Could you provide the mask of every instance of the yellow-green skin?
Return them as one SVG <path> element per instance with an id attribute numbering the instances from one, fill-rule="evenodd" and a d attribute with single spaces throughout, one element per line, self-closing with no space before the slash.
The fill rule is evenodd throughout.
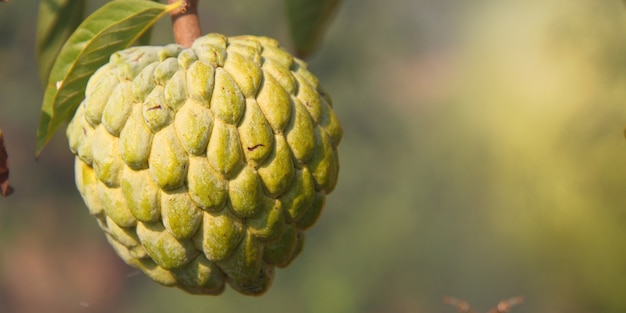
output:
<path id="1" fill-rule="evenodd" d="M 91 214 L 96 217 L 109 242 L 124 260 L 161 284 L 178 287 L 192 293 L 221 294 L 227 283 L 240 293 L 255 295 L 264 293 L 272 283 L 274 268 L 287 266 L 302 250 L 305 230 L 315 223 L 325 203 L 325 196 L 334 189 L 339 168 L 337 148 L 342 136 L 342 129 L 331 107 L 331 101 L 304 63 L 281 49 L 274 39 L 253 36 L 227 37 L 216 33 L 198 38 L 188 50 L 176 44 L 160 47 L 137 47 L 117 52 L 90 78 L 83 101 L 67 129 L 70 148 L 76 155 L 76 184 Z"/>

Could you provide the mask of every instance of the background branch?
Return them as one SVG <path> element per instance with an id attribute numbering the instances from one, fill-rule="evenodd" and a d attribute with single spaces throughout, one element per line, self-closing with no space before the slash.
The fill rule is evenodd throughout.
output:
<path id="1" fill-rule="evenodd" d="M 5 196 L 5 197 L 9 195 L 13 192 L 13 188 L 9 184 L 8 177 L 9 179 L 8 156 L 4 143 L 3 134 L 0 128 L 0 195 Z"/>

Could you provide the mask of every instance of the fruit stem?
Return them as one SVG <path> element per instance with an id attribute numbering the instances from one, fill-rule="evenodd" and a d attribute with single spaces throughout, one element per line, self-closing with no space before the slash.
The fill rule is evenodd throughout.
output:
<path id="1" fill-rule="evenodd" d="M 185 47 L 189 48 L 196 39 L 201 36 L 201 30 L 197 10 L 198 0 L 182 0 L 182 4 L 180 8 L 171 12 L 171 17 L 174 36 L 176 43 Z M 169 4 L 175 3 L 181 0 L 168 0 Z"/>

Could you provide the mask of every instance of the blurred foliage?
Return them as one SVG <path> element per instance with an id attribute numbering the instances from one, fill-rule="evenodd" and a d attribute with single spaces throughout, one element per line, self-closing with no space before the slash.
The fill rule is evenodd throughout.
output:
<path id="1" fill-rule="evenodd" d="M 325 30 L 335 14 L 340 4 L 340 0 L 285 0 L 286 14 L 292 41 L 295 50 L 296 56 L 302 58 L 307 56 L 315 50 L 319 46 Z"/>
<path id="2" fill-rule="evenodd" d="M 34 60 L 36 1 L 14 1 L 0 5 L 0 127 L 4 132 L 16 194 L 0 201 L 0 312 L 149 312 L 454 312 L 454 308 L 441 303 L 442 296 L 449 295 L 467 300 L 480 312 L 503 299 L 522 294 L 528 301 L 510 312 L 626 312 L 626 227 L 626 161 L 626 143 L 622 135 L 626 119 L 626 61 L 626 10 L 621 1 L 558 0 L 538 1 L 507 1 L 485 0 L 464 4 L 448 0 L 344 1 L 322 45 L 309 64 L 333 99 L 346 134 L 339 150 L 342 163 L 339 183 L 317 225 L 310 231 L 304 251 L 287 269 L 278 270 L 273 288 L 261 298 L 244 297 L 230 291 L 219 297 L 199 297 L 155 284 L 119 261 L 90 217 L 73 185 L 73 159 L 62 134 L 57 134 L 40 162 L 34 162 L 35 132 L 42 93 Z M 201 0 L 202 30 L 234 34 L 268 35 L 288 43 L 285 22 L 272 13 L 283 9 L 280 1 L 230 1 Z M 158 43 L 171 42 L 168 21 L 158 23 L 152 38 Z"/>

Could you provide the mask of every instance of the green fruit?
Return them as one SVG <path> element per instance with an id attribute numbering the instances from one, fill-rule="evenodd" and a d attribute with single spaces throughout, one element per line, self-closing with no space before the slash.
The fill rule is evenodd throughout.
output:
<path id="1" fill-rule="evenodd" d="M 271 284 L 275 267 L 286 267 L 301 251 L 305 230 L 314 224 L 324 205 L 326 195 L 334 189 L 339 168 L 337 148 L 342 136 L 342 130 L 329 98 L 304 63 L 281 49 L 274 39 L 253 36 L 227 37 L 217 34 L 210 34 L 197 39 L 189 49 L 176 45 L 161 47 L 136 47 L 117 52 L 90 79 L 82 102 L 67 129 L 70 148 L 76 156 L 76 183 L 85 203 L 104 231 L 109 242 L 124 260 L 161 284 L 178 287 L 192 293 L 220 294 L 227 284 L 243 294 L 261 295 Z"/>

